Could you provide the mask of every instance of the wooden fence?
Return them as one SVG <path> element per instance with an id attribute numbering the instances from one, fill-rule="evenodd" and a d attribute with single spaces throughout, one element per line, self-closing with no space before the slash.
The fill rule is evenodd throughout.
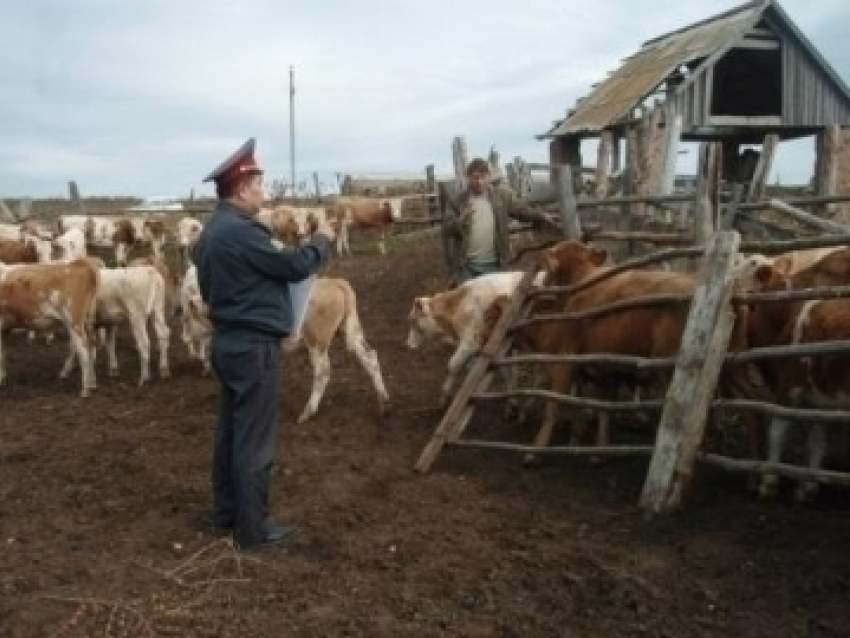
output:
<path id="1" fill-rule="evenodd" d="M 733 304 L 773 303 L 791 300 L 850 298 L 850 287 L 733 295 L 733 265 L 739 252 L 773 254 L 809 248 L 850 245 L 850 229 L 808 213 L 803 207 L 850 201 L 850 197 L 812 197 L 781 202 L 774 200 L 745 203 L 733 197 L 712 206 L 710 189 L 703 185 L 694 195 L 634 196 L 578 202 L 573 194 L 570 167 L 559 167 L 556 181 L 565 237 L 580 239 L 590 236 L 616 242 L 648 242 L 654 245 L 682 245 L 625 261 L 602 274 L 572 286 L 532 289 L 533 268 L 527 272 L 518 289 L 419 458 L 416 468 L 426 472 L 446 445 L 553 455 L 594 456 L 652 455 L 640 501 L 641 506 L 654 513 L 677 508 L 697 462 L 715 465 L 727 470 L 754 473 L 764 472 L 850 486 L 850 474 L 795 466 L 758 459 L 738 459 L 700 451 L 710 412 L 746 411 L 797 421 L 842 423 L 850 421 L 850 413 L 844 411 L 797 409 L 749 399 L 715 399 L 715 392 L 722 367 L 763 360 L 850 352 L 850 341 L 764 348 L 732 353 L 726 352 L 734 320 Z M 478 403 L 520 397 L 553 400 L 570 407 L 623 412 L 655 411 L 660 417 L 655 445 L 590 447 L 566 445 L 545 448 L 495 441 L 461 439 Z M 606 353 L 563 356 L 537 354 L 508 356 L 512 346 L 512 334 L 518 327 L 539 321 L 585 319 L 642 305 L 674 303 L 691 305 L 678 356 L 670 359 L 649 359 L 618 356 Z M 489 390 L 497 367 L 556 362 L 631 367 L 637 371 L 674 370 L 664 401 L 617 402 L 557 394 L 531 386 L 493 392 Z M 581 313 L 529 317 L 529 302 L 537 295 L 571 294 L 623 271 L 676 259 L 700 260 L 699 283 L 693 296 L 658 296 L 620 302 Z M 582 210 L 643 204 L 656 207 L 690 202 L 696 215 L 687 232 L 662 233 L 609 230 L 583 227 Z M 733 229 L 741 211 L 755 211 L 771 208 L 815 230 L 831 234 L 791 240 L 741 240 L 741 233 Z"/>

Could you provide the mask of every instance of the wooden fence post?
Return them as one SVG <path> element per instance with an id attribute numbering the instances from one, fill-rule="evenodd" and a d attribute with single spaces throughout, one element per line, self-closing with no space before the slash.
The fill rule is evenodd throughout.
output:
<path id="1" fill-rule="evenodd" d="M 557 167 L 557 176 L 556 183 L 558 190 L 558 196 L 559 208 L 564 235 L 566 239 L 570 239 L 581 241 L 582 237 L 582 232 L 576 199 L 573 189 L 573 176 L 572 167 L 568 164 L 563 164 Z"/>
<path id="2" fill-rule="evenodd" d="M 596 186 L 594 196 L 598 199 L 603 199 L 607 196 L 613 143 L 613 133 L 610 131 L 603 131 L 600 136 L 597 157 L 597 163 L 595 175 Z"/>
<path id="3" fill-rule="evenodd" d="M 678 507 L 683 489 L 692 472 L 698 449 L 702 441 L 706 421 L 734 324 L 734 314 L 729 305 L 734 283 L 731 274 L 740 243 L 740 235 L 733 230 L 716 234 L 708 249 L 688 316 L 674 374 L 666 395 L 665 404 L 658 429 L 655 448 L 641 496 L 640 506 L 652 512 L 667 511 Z"/>
<path id="4" fill-rule="evenodd" d="M 453 141 L 452 146 L 452 150 L 455 173 L 456 192 L 459 193 L 466 189 L 466 168 L 468 164 L 468 154 L 466 141 L 464 137 L 460 136 L 456 136 Z"/>
<path id="5" fill-rule="evenodd" d="M 437 193 L 436 181 L 435 168 L 434 164 L 429 164 L 425 166 L 426 180 L 426 193 Z"/>
<path id="6" fill-rule="evenodd" d="M 776 134 L 767 134 L 763 141 L 762 150 L 747 192 L 747 200 L 751 202 L 757 201 L 763 197 L 766 184 L 773 161 L 775 152 L 779 139 Z"/>

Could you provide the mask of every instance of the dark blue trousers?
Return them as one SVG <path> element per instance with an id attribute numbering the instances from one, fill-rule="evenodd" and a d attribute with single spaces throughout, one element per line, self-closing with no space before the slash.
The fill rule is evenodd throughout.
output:
<path id="1" fill-rule="evenodd" d="M 282 379 L 282 352 L 278 339 L 240 335 L 215 334 L 211 344 L 211 364 L 221 384 L 220 411 L 215 433 L 212 470 L 213 506 L 213 524 L 221 526 L 233 525 L 235 540 L 248 543 L 260 541 L 265 533 L 264 527 L 268 513 L 269 477 L 277 439 L 278 402 Z"/>

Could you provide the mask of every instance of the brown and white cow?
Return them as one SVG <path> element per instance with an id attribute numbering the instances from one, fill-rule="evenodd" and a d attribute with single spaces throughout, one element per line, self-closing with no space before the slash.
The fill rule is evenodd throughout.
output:
<path id="1" fill-rule="evenodd" d="M 850 339 L 850 300 L 846 299 L 777 302 L 755 304 L 750 313 L 748 332 L 750 346 L 757 347 L 788 345 Z M 779 366 L 774 362 L 760 366 L 763 375 L 779 403 L 796 407 L 803 406 L 818 409 L 850 409 L 850 354 L 829 355 L 786 359 Z M 850 285 L 850 249 L 843 248 L 829 253 L 820 260 L 793 274 L 788 274 L 771 265 L 762 265 L 755 273 L 755 290 L 768 291 Z M 820 469 L 828 450 L 826 430 L 821 423 L 809 425 L 807 447 L 809 468 Z M 771 421 L 768 440 L 768 459 L 772 464 L 781 462 L 790 420 L 775 416 Z M 778 483 L 778 475 L 768 470 L 763 473 L 760 491 L 763 496 L 775 496 Z M 799 500 L 809 500 L 817 493 L 818 483 L 813 480 L 802 480 L 794 493 Z"/>
<path id="2" fill-rule="evenodd" d="M 56 261 L 71 261 L 87 257 L 86 238 L 83 230 L 79 228 L 71 228 L 53 239 L 53 256 Z"/>
<path id="3" fill-rule="evenodd" d="M 129 253 L 133 246 L 138 243 L 150 245 L 152 253 L 158 257 L 162 257 L 162 250 L 166 237 L 165 223 L 160 219 L 145 217 L 118 217 L 75 215 L 62 215 L 58 221 L 59 234 L 63 234 L 72 228 L 80 228 L 84 233 L 88 245 L 114 249 L 116 264 L 120 266 L 126 265 Z"/>
<path id="4" fill-rule="evenodd" d="M 418 349 L 427 338 L 440 338 L 457 347 L 448 362 L 446 375 L 441 391 L 440 405 L 445 406 L 451 398 L 459 375 L 473 357 L 479 353 L 487 338 L 485 317 L 488 310 L 495 300 L 501 296 L 511 296 L 525 273 L 518 271 L 488 274 L 472 279 L 453 289 L 428 297 L 416 297 L 408 316 L 409 328 L 406 346 L 412 349 Z M 539 285 L 543 280 L 544 274 L 540 273 L 535 283 Z"/>
<path id="5" fill-rule="evenodd" d="M 356 295 L 348 282 L 339 278 L 317 278 L 314 282 L 300 334 L 296 337 L 284 340 L 282 347 L 289 352 L 303 344 L 307 349 L 313 373 L 311 394 L 298 419 L 299 423 L 310 419 L 317 411 L 330 378 L 330 365 L 329 350 L 334 337 L 341 328 L 345 341 L 346 348 L 354 354 L 370 378 L 377 394 L 380 414 L 385 414 L 389 408 L 390 399 L 385 387 L 377 353 L 366 341 L 356 304 Z M 184 294 L 185 311 L 191 318 L 190 337 L 198 347 L 205 373 L 209 370 L 209 340 L 212 333 L 212 327 L 207 314 L 207 309 L 200 295 Z M 186 282 L 192 282 L 194 275 L 187 274 L 184 283 L 184 293 L 188 292 Z"/>
<path id="6" fill-rule="evenodd" d="M 178 249 L 183 259 L 183 263 L 188 266 L 190 259 L 190 250 L 198 240 L 203 230 L 203 225 L 199 220 L 192 217 L 184 217 L 179 220 L 177 227 L 177 243 Z"/>
<path id="7" fill-rule="evenodd" d="M 380 239 L 378 243 L 378 249 L 381 254 L 386 254 L 386 247 L 385 242 L 387 229 L 396 221 L 401 220 L 401 207 L 404 198 L 376 198 L 354 197 L 339 197 L 330 210 L 330 221 L 335 222 L 337 231 L 336 246 L 338 254 L 351 254 L 349 243 L 349 234 L 351 229 L 374 229 L 380 233 Z"/>
<path id="8" fill-rule="evenodd" d="M 99 288 L 99 272 L 88 260 L 79 260 L 69 263 L 12 265 L 0 265 L 0 334 L 8 329 L 18 327 L 27 329 L 48 330 L 61 323 L 68 330 L 71 347 L 80 363 L 82 383 L 81 396 L 86 397 L 96 386 L 94 367 L 94 351 L 95 341 L 92 327 Z M 0 383 L 5 380 L 6 371 L 0 335 Z"/>
<path id="9" fill-rule="evenodd" d="M 168 349 L 170 333 L 165 314 L 165 283 L 161 274 L 153 265 L 130 266 L 132 267 L 104 268 L 99 269 L 100 281 L 96 304 L 95 327 L 106 329 L 109 376 L 116 376 L 120 373 L 115 348 L 117 328 L 125 322 L 129 323 L 140 356 L 140 371 L 139 386 L 143 385 L 150 380 L 150 340 L 147 329 L 147 323 L 151 319 L 158 344 L 160 377 L 165 378 L 170 376 Z M 73 367 L 76 351 L 72 350 L 67 358 L 61 373 L 63 377 L 68 375 Z"/>

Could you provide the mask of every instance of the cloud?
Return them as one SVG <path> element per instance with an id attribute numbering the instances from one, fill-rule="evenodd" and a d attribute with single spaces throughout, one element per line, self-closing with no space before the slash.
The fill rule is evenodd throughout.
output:
<path id="1" fill-rule="evenodd" d="M 321 0 L 293 5 L 267 0 L 227 3 L 220 0 L 139 0 L 118 3 L 104 0 L 32 0 L 7 6 L 0 27 L 0 57 L 13 63 L 0 66 L 0 120 L 5 123 L 0 162 L 0 194 L 36 196 L 64 191 L 67 179 L 76 178 L 85 192 L 143 195 L 186 192 L 201 188 L 200 179 L 248 136 L 258 137 L 258 154 L 272 176 L 289 175 L 289 67 L 295 68 L 296 169 L 303 180 L 312 172 L 419 172 L 430 162 L 441 172 L 451 171 L 451 137 L 464 134 L 472 154 L 484 154 L 495 144 L 505 160 L 520 155 L 534 161 L 546 161 L 547 144 L 534 139 L 645 40 L 708 16 L 704 1 L 683 0 L 659 13 L 634 0 L 557 3 L 541 0 L 410 3 L 403 0 L 380 0 L 346 4 Z M 850 12 L 842 0 L 788 0 L 782 5 L 840 72 L 850 67 L 850 48 L 842 31 Z M 788 180 L 804 180 L 811 171 L 810 143 L 778 152 L 776 173 Z M 719 12 L 736 4 L 725 0 L 710 9 Z M 593 144 L 585 150 L 586 161 L 593 161 Z"/>

